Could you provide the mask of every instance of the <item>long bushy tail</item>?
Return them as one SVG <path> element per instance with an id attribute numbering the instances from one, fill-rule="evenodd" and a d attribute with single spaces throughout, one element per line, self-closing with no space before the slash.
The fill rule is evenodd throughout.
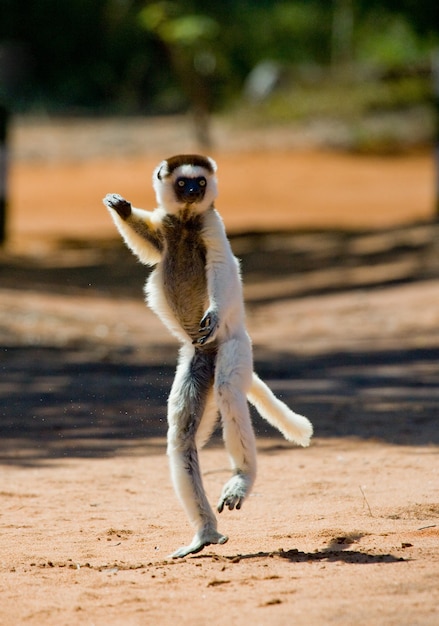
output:
<path id="1" fill-rule="evenodd" d="M 247 397 L 251 404 L 253 404 L 262 417 L 281 432 L 286 439 L 305 447 L 309 445 L 313 430 L 311 422 L 305 417 L 295 413 L 276 397 L 266 384 L 258 377 L 256 373 L 253 373 L 251 389 L 247 392 Z"/>

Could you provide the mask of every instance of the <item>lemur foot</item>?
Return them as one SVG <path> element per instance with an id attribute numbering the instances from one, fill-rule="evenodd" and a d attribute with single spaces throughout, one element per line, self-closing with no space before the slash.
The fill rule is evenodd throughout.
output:
<path id="1" fill-rule="evenodd" d="M 250 490 L 251 484 L 250 478 L 244 474 L 238 473 L 233 476 L 224 486 L 217 507 L 218 512 L 221 513 L 226 505 L 230 511 L 236 508 L 238 511 L 243 503 L 245 498 Z"/>
<path id="2" fill-rule="evenodd" d="M 103 200 L 103 203 L 109 208 L 115 210 L 122 219 L 127 219 L 131 214 L 131 203 L 126 200 L 118 194 L 107 194 Z"/>
<path id="3" fill-rule="evenodd" d="M 219 325 L 219 321 L 218 316 L 216 312 L 209 309 L 204 315 L 200 322 L 199 328 L 198 332 L 200 336 L 192 342 L 194 344 L 203 345 L 214 340 L 216 335 L 217 330 Z"/>
<path id="4" fill-rule="evenodd" d="M 190 545 L 181 547 L 170 556 L 175 559 L 178 558 L 182 558 L 190 554 L 196 554 L 202 550 L 203 548 L 212 544 L 223 544 L 228 541 L 228 537 L 221 534 L 213 529 L 204 529 L 196 534 Z"/>

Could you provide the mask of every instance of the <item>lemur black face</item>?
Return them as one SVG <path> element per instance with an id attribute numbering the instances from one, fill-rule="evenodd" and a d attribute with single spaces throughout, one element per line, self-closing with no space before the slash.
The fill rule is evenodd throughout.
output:
<path id="1" fill-rule="evenodd" d="M 179 201 L 191 204 L 193 203 L 200 202 L 204 197 L 207 182 L 204 176 L 194 178 L 190 177 L 178 177 L 174 184 L 174 188 L 176 196 Z"/>

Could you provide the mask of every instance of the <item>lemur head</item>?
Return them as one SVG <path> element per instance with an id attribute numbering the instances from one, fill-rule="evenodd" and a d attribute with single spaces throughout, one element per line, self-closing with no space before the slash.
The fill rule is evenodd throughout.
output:
<path id="1" fill-rule="evenodd" d="M 174 156 L 161 162 L 154 171 L 153 178 L 153 184 L 157 199 L 158 206 L 164 208 L 167 213 L 176 213 L 185 207 L 199 214 L 212 206 L 217 194 L 216 163 L 209 157 L 191 154 Z"/>

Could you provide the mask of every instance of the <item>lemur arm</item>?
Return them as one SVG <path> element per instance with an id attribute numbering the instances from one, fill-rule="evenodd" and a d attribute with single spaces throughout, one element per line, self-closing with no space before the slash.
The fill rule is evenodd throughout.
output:
<path id="1" fill-rule="evenodd" d="M 223 335 L 230 335 L 243 319 L 244 315 L 244 309 L 239 264 L 232 252 L 227 238 L 222 220 L 216 210 L 212 208 L 206 212 L 203 233 L 203 237 L 206 247 L 206 271 L 209 305 L 200 323 L 200 336 L 195 343 L 203 344 L 214 340 L 220 332 Z"/>
<path id="2" fill-rule="evenodd" d="M 150 212 L 132 207 L 131 203 L 118 194 L 109 194 L 103 200 L 104 204 L 109 210 L 115 224 L 124 240 L 127 245 L 139 259 L 143 263 L 147 265 L 154 265 L 160 261 L 163 247 L 163 243 L 157 220 L 154 220 L 155 216 L 155 212 Z"/>

